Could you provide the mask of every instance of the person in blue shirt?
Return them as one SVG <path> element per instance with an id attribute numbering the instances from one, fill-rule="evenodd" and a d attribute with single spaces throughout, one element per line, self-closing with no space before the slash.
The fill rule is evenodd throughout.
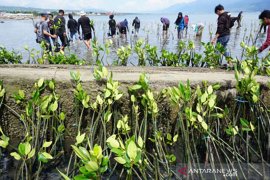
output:
<path id="1" fill-rule="evenodd" d="M 177 20 L 176 18 L 175 25 L 177 26 L 178 34 L 178 39 L 182 39 L 183 37 L 183 33 L 185 26 L 185 22 L 183 16 L 183 15 L 180 11 L 178 14 Z"/>

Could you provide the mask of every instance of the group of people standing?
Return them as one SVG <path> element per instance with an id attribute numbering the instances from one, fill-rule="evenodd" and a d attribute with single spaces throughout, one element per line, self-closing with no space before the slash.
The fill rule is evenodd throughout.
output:
<path id="1" fill-rule="evenodd" d="M 59 10 L 58 15 L 54 18 L 52 14 L 47 14 L 45 13 L 41 14 L 41 21 L 35 24 L 35 32 L 37 36 L 36 41 L 40 43 L 44 42 L 47 50 L 52 51 L 52 47 L 51 42 L 56 47 L 56 51 L 64 51 L 65 47 L 68 46 L 69 42 L 74 40 L 78 40 L 78 34 L 81 41 L 83 39 L 85 44 L 88 49 L 91 49 L 92 30 L 95 36 L 95 31 L 94 26 L 92 21 L 87 17 L 85 12 L 80 12 L 80 17 L 77 22 L 71 14 L 68 15 L 69 19 L 67 24 L 68 32 L 70 38 L 68 39 L 66 28 L 66 21 L 64 17 L 64 10 Z M 230 39 L 230 30 L 233 26 L 235 21 L 239 22 L 237 28 L 241 27 L 242 12 L 241 11 L 237 17 L 231 17 L 230 13 L 226 12 L 223 6 L 219 4 L 215 8 L 215 12 L 218 16 L 217 23 L 217 30 L 214 37 L 211 42 L 214 44 L 219 43 L 226 49 L 228 43 Z M 108 24 L 109 28 L 108 36 L 113 37 L 119 32 L 121 36 L 126 38 L 129 31 L 128 23 L 127 18 L 117 24 L 114 18 L 114 15 L 110 15 Z M 178 39 L 182 39 L 184 31 L 187 33 L 188 28 L 189 24 L 189 19 L 188 15 L 183 16 L 183 13 L 179 12 L 175 22 L 178 34 Z M 270 10 L 264 10 L 259 17 L 261 21 L 261 30 L 263 27 L 266 32 L 266 27 L 270 25 Z M 162 16 L 160 20 L 163 26 L 163 36 L 167 35 L 170 24 L 170 20 Z M 136 36 L 139 32 L 141 23 L 138 17 L 135 17 L 132 23 L 135 31 Z M 267 40 L 266 41 L 259 50 L 259 53 L 269 46 L 270 46 L 270 28 L 268 28 Z M 226 50 L 225 57 L 230 56 Z M 60 39 L 61 45 L 58 42 L 58 38 Z M 82 30 L 82 34 L 80 33 L 80 29 Z"/>
<path id="2" fill-rule="evenodd" d="M 36 23 L 34 32 L 36 33 L 36 39 L 37 43 L 43 43 L 45 46 L 46 50 L 51 51 L 52 51 L 52 44 L 55 46 L 55 51 L 64 51 L 65 47 L 69 45 L 69 43 L 73 41 L 74 39 L 78 41 L 78 36 L 79 34 L 79 39 L 83 39 L 85 44 L 89 50 L 91 48 L 90 41 L 92 38 L 92 31 L 95 32 L 94 26 L 84 12 L 81 12 L 80 17 L 77 22 L 74 18 L 72 14 L 68 15 L 69 19 L 67 24 L 68 30 L 67 32 L 66 27 L 66 21 L 64 17 L 64 10 L 59 10 L 58 14 L 54 19 L 52 14 L 50 13 L 42 13 L 40 22 Z M 61 45 L 58 43 L 58 38 L 60 39 Z M 81 37 L 80 28 L 82 31 L 82 35 Z M 67 33 L 68 35 L 69 33 L 69 39 L 68 37 Z M 52 39 L 52 43 L 51 42 Z"/>
<path id="3" fill-rule="evenodd" d="M 183 32 L 185 31 L 187 35 L 188 26 L 189 22 L 189 18 L 188 15 L 183 16 L 182 12 L 179 12 L 175 22 L 174 24 L 176 25 L 176 30 L 177 28 L 178 36 L 177 34 L 178 39 L 182 39 L 183 37 Z M 160 20 L 163 26 L 163 37 L 166 36 L 167 36 L 169 27 L 170 27 L 170 21 L 169 19 L 165 17 L 161 17 L 161 19 Z"/>
<path id="4" fill-rule="evenodd" d="M 109 18 L 110 19 L 108 23 L 109 25 L 109 31 L 108 36 L 110 37 L 114 37 L 116 35 L 117 31 L 117 29 L 121 36 L 121 37 L 126 38 L 127 38 L 127 32 L 129 32 L 128 22 L 127 19 L 125 19 L 122 21 L 118 23 L 117 24 L 114 18 L 114 15 L 110 15 Z M 140 27 L 140 21 L 138 17 L 135 17 L 135 18 L 132 23 L 133 28 L 134 26 L 134 31 L 136 31 L 131 33 L 135 33 L 135 35 L 138 35 Z"/>

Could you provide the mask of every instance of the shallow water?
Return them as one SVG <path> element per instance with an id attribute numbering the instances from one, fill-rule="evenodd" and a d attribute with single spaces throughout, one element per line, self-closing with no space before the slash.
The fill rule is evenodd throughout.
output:
<path id="1" fill-rule="evenodd" d="M 159 15 L 161 14 L 135 14 L 133 15 L 123 15 L 115 17 L 116 21 L 118 22 L 126 18 L 129 23 L 130 32 L 132 32 L 131 24 L 135 16 L 139 17 L 141 21 L 141 28 L 138 37 L 134 37 L 132 33 L 128 34 L 127 41 L 117 37 L 113 39 L 113 45 L 111 49 L 111 53 L 107 60 L 110 65 L 117 58 L 116 53 L 118 47 L 129 44 L 132 47 L 137 39 L 143 39 L 150 44 L 156 46 L 160 49 L 166 49 L 175 52 L 178 41 L 177 36 L 177 31 L 174 27 L 173 23 L 177 15 L 173 14 Z M 24 46 L 28 46 L 30 48 L 40 49 L 39 45 L 35 41 L 35 35 L 33 31 L 33 20 L 5 20 L 5 23 L 0 23 L 0 44 L 11 50 L 12 49 L 23 52 L 24 61 L 28 60 L 28 53 L 24 50 Z M 197 51 L 199 52 L 203 51 L 201 44 L 201 42 L 210 42 L 210 32 L 215 33 L 217 16 L 214 14 L 189 14 L 190 21 L 190 25 L 187 35 L 184 39 L 187 40 L 193 40 L 195 43 Z M 233 57 L 241 57 L 242 49 L 240 46 L 240 42 L 244 40 L 249 41 L 246 37 L 252 34 L 253 38 L 255 38 L 259 27 L 259 23 L 258 18 L 259 12 L 252 13 L 244 13 L 243 16 L 242 27 L 236 30 L 237 22 L 231 31 L 231 37 L 228 46 L 229 51 Z M 103 43 L 107 40 L 108 26 L 107 24 L 108 20 L 108 16 L 90 16 L 90 19 L 93 19 L 95 23 L 96 37 L 99 43 Z M 70 52 L 75 53 L 80 57 L 88 60 L 93 58 L 91 52 L 87 51 L 82 41 L 74 42 L 70 47 Z M 160 17 L 166 17 L 170 19 L 171 23 L 169 31 L 169 35 L 167 39 L 162 39 L 162 27 L 160 21 L 159 22 Z M 203 23 L 205 27 L 202 37 L 196 37 L 194 31 L 192 30 L 191 25 L 197 23 Z M 130 64 L 137 64 L 137 56 L 133 53 L 129 59 Z M 265 40 L 265 35 L 261 35 L 257 41 L 257 47 Z M 237 13 L 232 13 L 232 16 L 237 16 Z M 265 56 L 264 52 L 261 56 Z M 252 45 L 252 38 L 250 42 Z M 74 18 L 78 20 L 78 17 Z"/>

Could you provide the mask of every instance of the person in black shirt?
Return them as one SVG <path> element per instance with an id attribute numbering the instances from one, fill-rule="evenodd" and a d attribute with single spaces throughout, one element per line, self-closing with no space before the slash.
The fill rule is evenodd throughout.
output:
<path id="1" fill-rule="evenodd" d="M 90 51 L 91 47 L 91 44 L 90 44 L 92 37 L 92 29 L 95 34 L 95 30 L 88 17 L 86 17 L 86 13 L 85 12 L 81 12 L 81 16 L 78 20 L 78 32 L 80 36 L 80 28 L 81 26 L 84 42 L 85 44 Z"/>
<path id="2" fill-rule="evenodd" d="M 65 26 L 66 22 L 64 16 L 64 10 L 59 10 L 59 15 L 55 17 L 54 22 L 55 26 L 57 27 L 56 29 L 56 33 L 58 37 L 59 37 L 62 44 L 61 50 L 64 51 L 65 48 L 68 44 L 68 42 L 66 34 L 66 30 Z"/>
<path id="3" fill-rule="evenodd" d="M 230 22 L 230 17 L 227 12 L 224 11 L 224 7 L 223 6 L 219 4 L 215 9 L 215 12 L 219 17 L 218 16 L 217 29 L 215 37 L 212 40 L 212 44 L 218 43 L 222 44 L 224 48 L 226 48 L 230 38 L 230 26 L 231 20 Z M 225 52 L 225 57 L 229 57 L 228 52 Z"/>
<path id="4" fill-rule="evenodd" d="M 71 14 L 67 15 L 69 16 L 69 20 L 67 26 L 69 30 L 70 37 L 70 41 L 73 42 L 73 38 L 75 38 L 75 40 L 78 40 L 77 31 L 78 33 L 78 24 L 76 20 L 74 18 L 73 20 L 73 15 Z"/>
<path id="5" fill-rule="evenodd" d="M 110 15 L 109 17 L 110 19 L 108 23 L 109 25 L 109 31 L 110 31 L 108 35 L 112 37 L 114 37 L 116 33 L 116 21 L 112 18 L 114 18 L 114 15 Z"/>
<path id="6" fill-rule="evenodd" d="M 138 17 L 134 17 L 136 18 L 134 19 L 132 25 L 135 29 L 135 34 L 136 36 L 139 32 L 140 26 L 140 21 Z"/>

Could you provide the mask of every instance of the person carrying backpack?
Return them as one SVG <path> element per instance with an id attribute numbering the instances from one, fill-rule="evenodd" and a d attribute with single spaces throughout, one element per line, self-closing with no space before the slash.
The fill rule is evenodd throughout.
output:
<path id="1" fill-rule="evenodd" d="M 184 20 L 184 29 L 186 33 L 187 36 L 188 26 L 189 22 L 189 18 L 188 15 L 185 15 Z"/>
<path id="2" fill-rule="evenodd" d="M 217 27 L 216 35 L 215 36 L 212 40 L 211 42 L 212 44 L 219 43 L 225 48 L 226 48 L 230 38 L 230 26 L 231 22 L 230 17 L 227 12 L 226 13 L 223 6 L 219 4 L 215 8 L 215 12 L 218 16 Z M 227 57 L 229 56 L 228 52 L 226 51 L 224 55 Z"/>
<path id="3" fill-rule="evenodd" d="M 36 41 L 40 44 L 43 43 L 44 43 L 45 46 L 47 51 L 52 51 L 51 42 L 50 43 L 50 38 L 55 38 L 58 36 L 50 34 L 50 31 L 47 20 L 48 19 L 48 15 L 46 13 L 42 13 L 41 16 L 41 21 L 35 25 L 35 29 L 34 32 L 36 33 L 37 37 Z"/>
<path id="4" fill-rule="evenodd" d="M 132 25 L 135 29 L 135 34 L 136 36 L 139 32 L 140 26 L 140 21 L 138 17 L 134 17 L 136 18 L 134 19 Z"/>
<path id="5" fill-rule="evenodd" d="M 70 14 L 68 15 L 69 19 L 67 26 L 69 30 L 70 37 L 70 41 L 73 42 L 74 37 L 76 41 L 77 39 L 78 41 L 78 33 L 77 35 L 78 29 L 78 24 L 76 20 L 72 18 L 74 17 L 72 16 L 74 15 Z"/>
<path id="6" fill-rule="evenodd" d="M 114 15 L 110 15 L 109 17 L 110 19 L 108 23 L 109 25 L 109 31 L 108 36 L 114 37 L 116 33 L 116 21 L 114 19 Z"/>

